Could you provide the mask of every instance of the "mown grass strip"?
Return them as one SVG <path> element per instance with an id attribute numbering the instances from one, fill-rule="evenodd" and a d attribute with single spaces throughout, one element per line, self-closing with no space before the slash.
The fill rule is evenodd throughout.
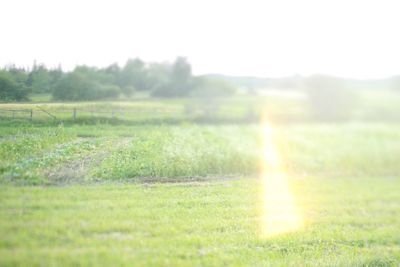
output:
<path id="1" fill-rule="evenodd" d="M 157 184 L 152 185 L 124 184 L 109 184 L 93 186 L 45 187 L 0 187 L 0 266 L 92 265 L 101 266 L 222 266 L 398 266 L 400 262 L 399 232 L 400 226 L 399 216 L 400 190 L 399 179 L 373 178 L 349 178 L 327 179 L 323 176 L 305 179 L 292 179 L 293 185 L 299 193 L 298 200 L 304 205 L 307 222 L 307 227 L 297 232 L 266 240 L 259 235 L 259 216 L 257 211 L 261 203 L 257 197 L 259 184 L 255 178 L 219 183 L 204 183 L 195 185 Z"/>

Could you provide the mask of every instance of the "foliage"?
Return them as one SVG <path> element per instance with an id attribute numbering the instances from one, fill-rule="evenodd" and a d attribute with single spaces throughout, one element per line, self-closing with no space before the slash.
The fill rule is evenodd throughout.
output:
<path id="1" fill-rule="evenodd" d="M 27 81 L 27 85 L 31 88 L 34 93 L 47 93 L 51 91 L 51 79 L 50 74 L 46 67 L 43 65 L 39 65 L 38 67 L 35 63 L 32 70 L 29 74 Z"/>
<path id="2" fill-rule="evenodd" d="M 4 71 L 0 71 L 0 100 L 3 101 L 21 101 L 28 100 L 28 95 L 30 91 L 29 88 L 26 87 L 23 82 L 23 78 L 22 77 L 22 81 L 18 79 L 18 76 L 15 80 L 14 77 L 8 72 Z"/>
<path id="3" fill-rule="evenodd" d="M 86 72 L 86 70 L 83 71 L 78 69 L 78 70 L 68 74 L 59 80 L 59 81 L 54 89 L 53 94 L 54 99 L 59 100 L 90 100 L 106 98 L 114 98 L 118 96 L 120 92 L 120 88 L 115 85 L 103 85 L 90 78 L 91 72 Z"/>
<path id="4" fill-rule="evenodd" d="M 194 82 L 191 70 L 191 66 L 188 62 L 186 58 L 182 57 L 178 57 L 175 61 L 173 65 L 171 66 L 169 78 L 166 82 L 157 86 L 153 92 L 153 96 L 162 97 L 179 97 L 188 96 L 194 88 Z"/>
<path id="5" fill-rule="evenodd" d="M 140 91 L 147 90 L 147 71 L 145 68 L 145 64 L 141 59 L 135 58 L 137 59 L 132 59 L 128 60 L 123 68 L 120 72 L 118 76 L 118 83 L 121 88 L 134 88 Z M 127 90 L 126 92 L 132 92 Z"/>
<path id="6" fill-rule="evenodd" d="M 147 83 L 147 87 L 150 91 L 154 91 L 154 90 L 161 85 L 165 84 L 168 82 L 171 70 L 171 65 L 166 63 L 149 63 L 147 69 L 147 76 L 148 78 Z"/>
<path id="7" fill-rule="evenodd" d="M 31 70 L 19 69 L 12 65 L 6 67 L 3 71 L 9 74 L 3 83 L 7 85 L 7 89 L 2 88 L 2 100 L 27 100 L 27 94 L 31 91 L 36 94 L 51 93 L 56 100 L 91 100 L 109 98 L 117 98 L 121 92 L 127 97 L 131 97 L 135 91 L 147 91 L 152 92 L 152 95 L 159 97 L 179 97 L 189 95 L 194 86 L 194 78 L 191 72 L 191 66 L 185 57 L 178 57 L 173 64 L 165 63 L 147 63 L 138 58 L 128 60 L 124 66 L 122 67 L 115 63 L 103 68 L 91 67 L 83 65 L 77 67 L 71 72 L 63 72 L 60 65 L 57 68 L 49 69 L 43 64 L 34 64 Z M 26 95 L 21 95 L 23 91 Z"/>
<path id="8" fill-rule="evenodd" d="M 121 90 L 124 95 L 128 97 L 131 97 L 135 92 L 136 91 L 134 87 L 132 86 L 124 86 L 126 87 L 122 87 Z"/>

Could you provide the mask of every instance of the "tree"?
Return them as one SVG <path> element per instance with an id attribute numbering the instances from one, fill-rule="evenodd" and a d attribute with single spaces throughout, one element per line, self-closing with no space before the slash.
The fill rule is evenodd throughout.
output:
<path id="1" fill-rule="evenodd" d="M 148 89 L 147 84 L 147 73 L 144 62 L 138 58 L 134 59 L 129 59 L 126 63 L 123 69 L 121 70 L 118 81 L 118 85 L 122 88 L 128 87 L 132 87 L 140 91 L 146 90 Z"/>
<path id="2" fill-rule="evenodd" d="M 194 87 L 194 83 L 192 74 L 191 70 L 191 66 L 188 62 L 186 58 L 182 57 L 177 57 L 177 58 L 171 67 L 169 74 L 169 79 L 164 83 L 157 86 L 153 91 L 152 95 L 160 97 L 177 97 L 188 96 L 191 92 Z"/>
<path id="3" fill-rule="evenodd" d="M 105 68 L 106 69 L 101 69 L 101 70 L 106 78 L 107 82 L 111 84 L 118 85 L 119 76 L 120 76 L 121 69 L 117 63 L 114 63 Z"/>
<path id="4" fill-rule="evenodd" d="M 8 69 L 8 71 L 12 76 L 15 82 L 20 85 L 23 86 L 25 86 L 28 78 L 28 73 L 25 69 L 21 68 L 18 68 L 14 66 L 12 68 Z"/>
<path id="5" fill-rule="evenodd" d="M 120 88 L 116 85 L 108 84 L 101 84 L 97 79 L 93 69 L 84 67 L 82 68 L 78 68 L 73 71 L 60 79 L 54 89 L 53 94 L 53 98 L 59 100 L 73 100 L 77 101 L 86 100 L 92 100 L 106 98 L 114 98 L 118 96 L 121 92 Z"/>
<path id="6" fill-rule="evenodd" d="M 172 71 L 171 76 L 172 82 L 177 85 L 182 85 L 182 86 L 186 85 L 191 82 L 192 74 L 191 65 L 190 65 L 185 57 L 177 57 L 172 67 Z"/>
<path id="7" fill-rule="evenodd" d="M 171 65 L 166 63 L 152 63 L 148 65 L 147 74 L 147 88 L 152 91 L 163 85 L 168 83 L 170 79 L 171 71 Z"/>
<path id="8" fill-rule="evenodd" d="M 44 65 L 40 65 L 38 66 L 35 64 L 32 71 L 30 73 L 27 80 L 27 86 L 31 87 L 32 91 L 36 93 L 48 93 L 51 91 L 50 82 L 50 78 L 49 73 L 47 69 Z"/>
<path id="9" fill-rule="evenodd" d="M 68 74 L 64 77 L 60 79 L 53 91 L 53 98 L 57 100 L 88 100 L 96 98 L 96 84 L 80 73 L 76 72 L 73 72 Z"/>
<path id="10" fill-rule="evenodd" d="M 4 71 L 0 71 L 0 100 L 7 101 L 20 101 L 29 100 L 28 95 L 30 92 L 29 88 L 28 88 L 22 83 L 15 81 L 12 75 L 8 72 Z"/>
<path id="11" fill-rule="evenodd" d="M 57 83 L 62 77 L 63 76 L 63 72 L 61 66 L 60 66 L 57 68 L 49 70 L 48 75 L 49 73 L 50 85 L 50 91 L 52 91 Z"/>

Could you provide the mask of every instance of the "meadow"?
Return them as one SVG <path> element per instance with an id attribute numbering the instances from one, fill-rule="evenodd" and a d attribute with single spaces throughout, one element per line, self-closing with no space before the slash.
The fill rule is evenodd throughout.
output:
<path id="1" fill-rule="evenodd" d="M 400 126 L 395 115 L 385 116 L 397 112 L 399 95 L 388 92 L 379 95 L 369 92 L 363 95 L 351 119 L 337 122 L 313 121 L 304 99 L 279 96 L 252 97 L 248 96 L 221 100 L 212 111 L 201 109 L 205 100 L 178 99 L 164 100 L 140 98 L 129 101 L 64 103 L 44 102 L 0 104 L 3 109 L 35 109 L 33 120 L 2 118 L 0 122 L 0 266 L 48 266 L 71 265 L 119 266 L 400 266 Z M 269 238 L 260 235 L 260 161 L 262 137 L 258 114 L 266 106 L 273 123 L 276 140 L 291 187 L 305 220 L 304 226 L 297 231 Z M 56 121 L 37 109 L 37 105 L 58 117 Z M 125 114 L 120 117 L 110 115 L 114 109 Z M 83 110 L 74 120 L 73 108 Z M 93 114 L 93 110 L 108 111 L 107 115 Z"/>

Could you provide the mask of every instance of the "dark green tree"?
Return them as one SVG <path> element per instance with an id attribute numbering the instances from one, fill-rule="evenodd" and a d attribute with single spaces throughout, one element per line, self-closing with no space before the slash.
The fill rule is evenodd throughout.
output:
<path id="1" fill-rule="evenodd" d="M 62 77 L 63 76 L 63 72 L 61 66 L 60 66 L 57 68 L 49 70 L 50 86 L 50 91 L 53 91 L 54 88 L 58 82 Z"/>
<path id="2" fill-rule="evenodd" d="M 10 72 L 4 71 L 0 71 L 0 100 L 5 101 L 20 101 L 29 100 L 28 96 L 30 92 L 29 88 L 26 87 L 24 83 L 20 82 L 18 82 L 14 79 L 13 75 L 10 74 Z"/>
<path id="3" fill-rule="evenodd" d="M 172 67 L 171 74 L 171 79 L 174 84 L 184 86 L 190 83 L 192 78 L 192 70 L 191 66 L 185 57 L 177 57 Z"/>
<path id="4" fill-rule="evenodd" d="M 147 72 L 147 88 L 152 91 L 163 85 L 167 84 L 170 80 L 171 70 L 171 66 L 170 64 L 162 63 L 152 63 L 148 65 Z"/>
<path id="5" fill-rule="evenodd" d="M 102 79 L 98 79 L 102 77 L 102 76 L 98 74 L 96 69 L 84 67 L 78 67 L 73 72 L 69 73 L 60 79 L 56 85 L 53 92 L 53 98 L 57 100 L 73 100 L 77 101 L 86 100 L 91 100 L 109 98 L 116 98 L 121 93 L 120 88 L 116 85 L 109 84 L 105 83 L 101 83 Z"/>
<path id="6" fill-rule="evenodd" d="M 169 73 L 169 77 L 168 81 L 158 86 L 154 89 L 153 94 L 154 96 L 163 97 L 177 97 L 188 96 L 194 88 L 194 83 L 191 68 L 191 66 L 185 57 L 178 57 L 173 64 Z"/>
<path id="7" fill-rule="evenodd" d="M 130 87 L 134 88 L 137 90 L 141 91 L 146 90 L 148 89 L 147 82 L 148 77 L 147 76 L 147 72 L 146 67 L 144 62 L 138 58 L 134 59 L 129 59 L 126 63 L 123 69 L 122 69 L 118 78 L 118 84 L 121 88 Z"/>
<path id="8" fill-rule="evenodd" d="M 35 64 L 27 79 L 27 86 L 31 87 L 33 93 L 49 93 L 51 90 L 50 84 L 51 80 L 48 69 L 43 65 L 38 66 Z"/>

